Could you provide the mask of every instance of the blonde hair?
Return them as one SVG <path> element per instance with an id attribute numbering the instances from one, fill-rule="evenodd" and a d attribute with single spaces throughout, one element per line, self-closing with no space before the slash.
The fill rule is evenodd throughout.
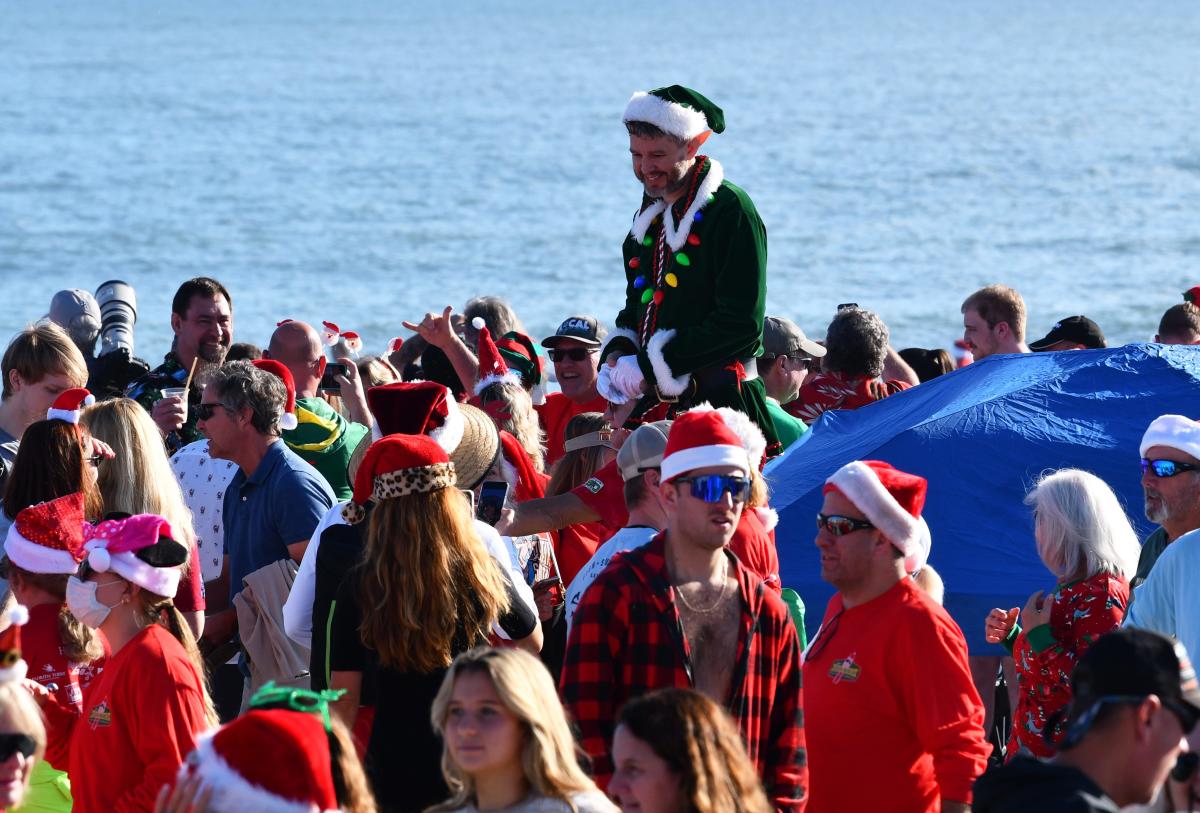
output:
<path id="1" fill-rule="evenodd" d="M 218 726 L 220 722 L 211 697 L 208 677 L 203 657 L 190 627 L 175 606 L 172 599 L 158 595 L 141 587 L 136 595 L 137 609 L 143 626 L 157 624 L 167 630 L 181 645 L 200 678 L 202 699 L 206 721 L 210 727 Z"/>
<path id="2" fill-rule="evenodd" d="M 499 403 L 507 407 L 508 417 L 501 420 L 493 419 L 499 429 L 507 431 L 515 437 L 528 455 L 537 471 L 544 472 L 545 462 L 545 433 L 541 427 L 529 393 L 521 385 L 508 381 L 500 381 L 491 384 L 479 392 L 478 399 L 480 407 L 487 411 L 486 404 Z"/>
<path id="3" fill-rule="evenodd" d="M 1044 474 L 1025 498 L 1025 504 L 1034 507 L 1038 552 L 1047 568 L 1060 579 L 1087 577 L 1104 572 L 1130 579 L 1135 574 L 1140 551 L 1138 537 L 1112 489 L 1099 477 L 1080 469 L 1064 469 Z"/>
<path id="4" fill-rule="evenodd" d="M 3 373 L 2 397 L 7 398 L 12 395 L 10 375 L 13 370 L 17 371 L 25 384 L 37 383 L 49 374 L 62 374 L 68 377 L 73 387 L 84 387 L 88 380 L 88 373 L 85 359 L 66 331 L 53 322 L 45 321 L 34 325 L 30 325 L 14 336 L 5 350 L 0 367 Z"/>
<path id="5" fill-rule="evenodd" d="M 432 706 L 431 719 L 435 730 L 445 741 L 445 726 L 454 685 L 459 676 L 465 674 L 482 674 L 488 676 L 501 702 L 520 723 L 524 733 L 521 761 L 525 779 L 537 794 L 566 802 L 574 810 L 571 795 L 598 789 L 579 766 L 579 753 L 552 677 L 540 660 L 528 653 L 517 649 L 480 647 L 459 655 L 447 673 Z M 429 811 L 447 811 L 460 808 L 473 801 L 475 791 L 472 778 L 455 764 L 448 747 L 443 746 L 442 770 L 452 795 L 450 799 Z"/>
<path id="6" fill-rule="evenodd" d="M 131 399 L 122 398 L 98 402 L 83 411 L 80 422 L 93 437 L 107 443 L 115 452 L 115 459 L 103 461 L 99 466 L 97 484 L 103 503 L 103 513 L 155 514 L 168 520 L 174 533 L 174 539 L 191 550 L 196 544 L 192 515 L 185 502 L 156 425 L 145 409 Z M 181 567 L 186 571 L 188 562 Z"/>
<path id="7" fill-rule="evenodd" d="M 962 304 L 961 311 L 964 315 L 968 310 L 975 310 L 991 329 L 1001 322 L 1007 323 L 1012 334 L 1016 341 L 1023 342 L 1025 337 L 1026 321 L 1026 308 L 1022 297 L 1014 288 L 1000 284 L 994 284 L 978 290 L 970 295 Z"/>
<path id="8" fill-rule="evenodd" d="M 13 733 L 29 735 L 35 742 L 36 748 L 33 758 L 35 762 L 43 759 L 47 742 L 47 738 L 43 716 L 31 693 L 17 681 L 0 682 L 0 733 Z M 26 774 L 22 796 L 29 791 L 31 771 Z M 20 801 L 13 810 L 21 808 Z"/>
<path id="9" fill-rule="evenodd" d="M 358 598 L 362 613 L 361 638 L 365 645 L 376 650 L 382 665 L 396 670 L 428 672 L 451 665 L 454 638 L 463 633 L 470 645 L 485 639 L 492 623 L 510 608 L 504 577 L 476 533 L 467 500 L 455 488 L 444 488 L 426 493 L 414 493 L 380 501 L 369 514 L 363 556 L 357 570 Z"/>

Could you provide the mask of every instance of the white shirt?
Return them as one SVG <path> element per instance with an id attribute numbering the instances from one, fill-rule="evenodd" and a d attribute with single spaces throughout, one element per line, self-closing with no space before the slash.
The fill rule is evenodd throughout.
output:
<path id="1" fill-rule="evenodd" d="M 1123 626 L 1147 629 L 1177 639 L 1182 645 L 1194 664 L 1200 656 L 1200 590 L 1196 586 L 1196 574 L 1200 572 L 1200 529 L 1183 535 L 1167 546 L 1151 570 L 1145 582 L 1134 589 L 1129 609 Z"/>
<path id="2" fill-rule="evenodd" d="M 203 581 L 209 583 L 221 575 L 224 554 L 223 501 L 226 488 L 238 471 L 238 465 L 232 461 L 212 458 L 209 454 L 207 440 L 200 440 L 181 448 L 171 457 L 171 465 L 183 493 L 184 500 L 192 514 Z"/>
<path id="3" fill-rule="evenodd" d="M 311 646 L 313 604 L 315 599 L 316 559 L 323 532 L 334 525 L 348 525 L 340 510 L 348 503 L 342 502 L 331 507 L 319 522 L 306 549 L 288 597 L 283 607 L 284 629 L 292 639 L 305 646 Z M 491 526 L 478 520 L 473 520 L 475 528 L 488 553 L 505 571 L 512 582 L 518 595 L 537 617 L 537 610 L 532 591 L 524 580 L 516 552 L 510 539 L 503 537 Z M 492 630 L 505 640 L 509 637 L 496 623 Z"/>
<path id="4" fill-rule="evenodd" d="M 641 526 L 630 526 L 621 529 L 600 546 L 590 560 L 576 575 L 567 590 L 565 613 L 568 626 L 568 637 L 573 616 L 584 593 L 607 566 L 616 554 L 637 548 L 649 542 L 660 533 L 657 529 Z"/>

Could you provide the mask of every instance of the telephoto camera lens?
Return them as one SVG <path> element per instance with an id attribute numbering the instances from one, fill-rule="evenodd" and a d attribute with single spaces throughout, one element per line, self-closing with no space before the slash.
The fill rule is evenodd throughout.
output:
<path id="1" fill-rule="evenodd" d="M 134 354 L 134 341 L 133 330 L 137 316 L 136 294 L 132 286 L 121 280 L 112 280 L 102 284 L 96 291 L 95 297 L 100 308 L 101 318 L 99 357 L 120 349 L 125 349 L 130 358 Z"/>

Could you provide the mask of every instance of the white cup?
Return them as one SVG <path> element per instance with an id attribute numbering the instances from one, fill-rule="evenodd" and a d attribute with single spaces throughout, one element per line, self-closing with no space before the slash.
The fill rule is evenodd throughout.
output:
<path id="1" fill-rule="evenodd" d="M 188 405 L 187 388 L 183 387 L 173 387 L 171 388 L 165 388 L 161 390 L 163 398 L 167 398 L 176 397 L 180 399 L 182 403 L 184 411 L 184 420 L 186 423 L 187 417 Z"/>

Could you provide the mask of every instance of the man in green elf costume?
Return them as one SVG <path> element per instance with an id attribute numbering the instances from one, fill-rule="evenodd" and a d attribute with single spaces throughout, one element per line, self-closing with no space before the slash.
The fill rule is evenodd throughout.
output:
<path id="1" fill-rule="evenodd" d="M 634 174 L 644 187 L 643 201 L 622 247 L 627 281 L 625 306 L 615 318 L 616 327 L 602 351 L 598 390 L 615 408 L 616 417 L 655 421 L 705 401 L 745 412 L 767 436 L 769 457 L 780 451 L 755 363 L 760 351 L 766 291 L 767 233 L 751 199 L 743 190 L 725 180 L 721 164 L 697 152 L 711 134 L 724 132 L 723 111 L 698 92 L 676 85 L 633 95 L 623 117 L 629 135 Z"/>

